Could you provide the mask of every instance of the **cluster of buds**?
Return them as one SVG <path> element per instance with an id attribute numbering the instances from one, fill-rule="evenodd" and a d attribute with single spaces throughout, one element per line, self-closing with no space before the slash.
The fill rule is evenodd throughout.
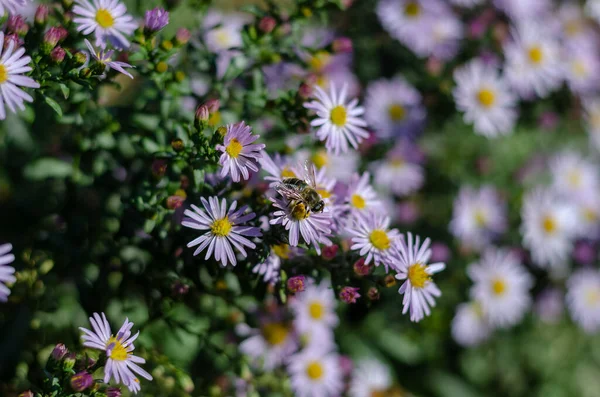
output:
<path id="1" fill-rule="evenodd" d="M 146 11 L 144 21 L 144 31 L 147 35 L 151 35 L 163 29 L 169 22 L 169 13 L 162 8 L 158 7 L 154 9 Z"/>
<path id="2" fill-rule="evenodd" d="M 63 27 L 51 27 L 45 34 L 43 40 L 42 47 L 42 51 L 46 54 L 50 54 L 53 49 L 68 36 L 67 30 Z"/>
<path id="3" fill-rule="evenodd" d="M 29 32 L 29 26 L 23 16 L 16 14 L 18 15 L 10 15 L 7 22 L 6 28 L 7 32 L 15 34 L 18 36 L 23 37 Z"/>
<path id="4" fill-rule="evenodd" d="M 210 99 L 205 103 L 201 105 L 196 109 L 195 116 L 195 121 L 196 127 L 200 130 L 204 129 L 207 125 L 210 126 L 216 126 L 220 120 L 219 107 L 220 109 L 220 103 L 219 99 Z"/>

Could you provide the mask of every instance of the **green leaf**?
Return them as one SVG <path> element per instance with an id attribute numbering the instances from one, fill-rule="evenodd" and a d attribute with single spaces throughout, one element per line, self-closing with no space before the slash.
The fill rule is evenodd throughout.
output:
<path id="1" fill-rule="evenodd" d="M 64 98 L 67 100 L 70 94 L 70 90 L 65 83 L 60 83 L 59 86 L 60 89 L 63 94 Z"/>
<path id="2" fill-rule="evenodd" d="M 27 179 L 34 180 L 41 180 L 49 178 L 65 178 L 71 176 L 73 173 L 73 168 L 70 163 L 54 158 L 42 158 L 27 165 L 24 170 L 24 175 Z"/>
<path id="3" fill-rule="evenodd" d="M 63 114 L 61 107 L 56 101 L 49 97 L 45 97 L 45 101 L 61 118 Z"/>

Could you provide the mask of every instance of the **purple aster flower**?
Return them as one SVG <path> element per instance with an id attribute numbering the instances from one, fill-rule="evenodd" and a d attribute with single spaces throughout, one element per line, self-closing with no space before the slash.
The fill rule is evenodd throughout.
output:
<path id="1" fill-rule="evenodd" d="M 252 134 L 251 127 L 242 122 L 235 124 L 229 124 L 224 139 L 223 145 L 217 145 L 216 149 L 223 152 L 219 160 L 220 165 L 223 167 L 221 171 L 221 178 L 229 174 L 234 182 L 240 182 L 240 173 L 244 180 L 248 180 L 250 176 L 249 171 L 258 172 L 259 168 L 259 161 L 262 156 L 261 151 L 265 148 L 265 144 L 252 144 L 261 136 Z"/>
<path id="2" fill-rule="evenodd" d="M 96 51 L 91 44 L 86 38 L 85 43 L 89 50 L 92 57 L 98 62 L 106 67 L 117 71 L 133 79 L 133 76 L 123 68 L 132 68 L 132 66 L 124 62 L 116 61 L 112 61 L 112 56 L 115 50 L 107 50 L 109 51 L 102 50 Z"/>
<path id="3" fill-rule="evenodd" d="M 153 9 L 146 11 L 144 23 L 145 29 L 151 32 L 156 32 L 164 28 L 169 22 L 169 13 L 161 7 L 157 7 Z"/>
<path id="4" fill-rule="evenodd" d="M 9 253 L 12 249 L 12 244 L 4 244 L 0 246 L 0 302 L 6 302 L 8 297 L 10 294 L 10 289 L 4 283 L 12 283 L 16 281 L 16 279 L 14 276 L 15 269 L 7 264 L 14 262 L 15 256 Z"/>
<path id="5" fill-rule="evenodd" d="M 0 0 L 0 17 L 1 17 L 8 13 L 12 13 L 13 14 L 18 12 L 20 8 L 25 6 L 29 1 L 30 0 Z"/>
<path id="6" fill-rule="evenodd" d="M 246 213 L 248 207 L 244 206 L 237 210 L 237 201 L 233 202 L 227 211 L 227 201 L 223 198 L 220 203 L 218 197 L 211 197 L 207 200 L 201 197 L 201 201 L 205 211 L 194 205 L 191 206 L 193 210 L 185 210 L 184 215 L 188 217 L 182 222 L 183 226 L 198 230 L 205 231 L 201 236 L 188 243 L 187 247 L 199 246 L 194 253 L 194 257 L 207 248 L 206 261 L 214 254 L 215 260 L 220 261 L 224 268 L 230 262 L 234 267 L 237 262 L 233 247 L 246 258 L 247 254 L 244 247 L 256 248 L 255 244 L 246 237 L 258 237 L 262 236 L 260 228 L 242 225 L 248 221 L 254 219 L 256 215 L 252 212 Z"/>

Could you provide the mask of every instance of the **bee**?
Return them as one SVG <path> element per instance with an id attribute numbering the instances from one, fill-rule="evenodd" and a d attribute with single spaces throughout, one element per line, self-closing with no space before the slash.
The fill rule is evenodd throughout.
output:
<path id="1" fill-rule="evenodd" d="M 274 189 L 289 202 L 289 209 L 292 216 L 297 219 L 306 219 L 310 214 L 310 212 L 319 213 L 323 211 L 325 204 L 320 195 L 317 191 L 316 180 L 314 165 L 307 161 L 304 166 L 306 176 L 306 180 L 294 177 L 284 178 Z"/>

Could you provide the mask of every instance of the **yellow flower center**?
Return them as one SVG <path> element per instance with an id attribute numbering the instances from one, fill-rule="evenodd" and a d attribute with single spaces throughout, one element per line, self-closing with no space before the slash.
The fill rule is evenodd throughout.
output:
<path id="1" fill-rule="evenodd" d="M 287 166 L 283 168 L 281 172 L 281 177 L 284 178 L 295 178 L 296 176 L 296 174 Z"/>
<path id="2" fill-rule="evenodd" d="M 482 89 L 477 93 L 477 98 L 479 102 L 483 107 L 488 108 L 494 105 L 496 98 L 495 99 L 495 94 L 492 90 L 488 89 Z"/>
<path id="3" fill-rule="evenodd" d="M 299 221 L 308 218 L 309 214 L 309 212 L 306 207 L 303 203 L 299 203 L 295 205 L 294 206 L 291 211 L 291 215 L 295 220 Z"/>
<path id="4" fill-rule="evenodd" d="M 111 335 L 111 336 L 106 345 L 106 348 L 111 350 L 110 354 L 110 358 L 117 361 L 123 361 L 127 359 L 128 353 L 126 349 L 118 339 Z"/>
<path id="5" fill-rule="evenodd" d="M 212 234 L 218 237 L 223 237 L 228 236 L 233 226 L 233 224 L 229 221 L 227 216 L 224 218 L 215 220 L 210 227 Z"/>
<path id="6" fill-rule="evenodd" d="M 402 121 L 405 117 L 405 108 L 399 104 L 393 104 L 388 108 L 388 112 L 389 116 L 392 121 L 397 122 Z"/>
<path id="7" fill-rule="evenodd" d="M 0 64 L 0 84 L 6 82 L 8 79 L 9 75 L 6 67 L 2 64 Z"/>
<path id="8" fill-rule="evenodd" d="M 581 173 L 576 170 L 572 170 L 568 175 L 568 181 L 571 186 L 575 188 L 580 187 L 581 185 L 582 180 Z"/>
<path id="9" fill-rule="evenodd" d="M 482 228 L 486 226 L 487 222 L 487 218 L 484 212 L 480 210 L 476 210 L 474 214 L 475 222 L 478 227 Z"/>
<path id="10" fill-rule="evenodd" d="M 319 188 L 318 187 L 317 192 L 323 199 L 329 198 L 333 195 L 331 193 L 323 188 Z"/>
<path id="11" fill-rule="evenodd" d="M 499 296 L 503 295 L 505 293 L 506 289 L 506 284 L 503 279 L 497 278 L 496 278 L 492 280 L 492 284 L 491 285 L 494 295 Z"/>
<path id="12" fill-rule="evenodd" d="M 542 49 L 538 46 L 529 47 L 528 54 L 530 62 L 536 65 L 540 64 L 543 60 L 544 56 Z"/>
<path id="13" fill-rule="evenodd" d="M 426 271 L 426 267 L 419 263 L 415 263 L 409 267 L 408 272 L 408 278 L 412 286 L 416 288 L 423 288 L 427 282 L 431 279 L 429 274 Z"/>
<path id="14" fill-rule="evenodd" d="M 390 162 L 391 165 L 396 168 L 400 168 L 404 166 L 406 164 L 403 158 L 399 157 L 394 157 Z"/>
<path id="15" fill-rule="evenodd" d="M 596 306 L 600 301 L 600 291 L 599 291 L 595 289 L 591 289 L 586 292 L 585 297 L 586 303 L 590 306 Z"/>
<path id="16" fill-rule="evenodd" d="M 311 156 L 311 160 L 316 167 L 320 169 L 320 168 L 327 165 L 328 161 L 328 159 L 326 151 L 320 150 L 315 153 Z"/>
<path id="17" fill-rule="evenodd" d="M 290 246 L 287 244 L 277 244 L 279 245 L 275 245 L 271 246 L 271 248 L 275 254 L 277 256 L 283 259 L 289 259 L 290 255 Z"/>
<path id="18" fill-rule="evenodd" d="M 366 207 L 366 203 L 365 199 L 361 196 L 357 194 L 353 194 L 350 201 L 352 206 L 358 209 L 363 209 Z"/>
<path id="19" fill-rule="evenodd" d="M 310 379 L 315 380 L 319 380 L 323 377 L 324 373 L 324 369 L 322 365 L 318 362 L 314 361 L 310 361 L 306 368 L 306 373 Z"/>
<path id="20" fill-rule="evenodd" d="M 369 236 L 369 240 L 374 247 L 380 250 L 386 250 L 390 247 L 391 243 L 390 239 L 385 231 L 380 229 L 376 229 L 371 232 Z"/>
<path id="21" fill-rule="evenodd" d="M 262 327 L 262 334 L 264 338 L 270 345 L 275 346 L 281 345 L 286 340 L 289 333 L 289 329 L 283 324 L 279 323 L 270 323 Z"/>
<path id="22" fill-rule="evenodd" d="M 114 19 L 110 12 L 107 9 L 101 8 L 97 10 L 95 19 L 97 22 L 101 27 L 106 29 L 111 27 L 114 26 Z"/>
<path id="23" fill-rule="evenodd" d="M 556 232 L 558 227 L 557 226 L 555 219 L 551 216 L 548 215 L 543 218 L 542 222 L 542 226 L 544 230 L 547 234 L 552 234 Z"/>
<path id="24" fill-rule="evenodd" d="M 236 138 L 232 138 L 226 148 L 226 151 L 228 155 L 234 158 L 237 158 L 241 152 L 243 148 L 242 144 Z"/>
<path id="25" fill-rule="evenodd" d="M 318 320 L 322 319 L 325 313 L 325 308 L 323 304 L 321 302 L 317 301 L 312 301 L 309 305 L 309 314 L 313 319 Z"/>
<path id="26" fill-rule="evenodd" d="M 585 65 L 582 61 L 578 60 L 577 60 L 572 63 L 572 70 L 575 75 L 576 76 L 582 78 L 587 76 L 588 75 L 586 66 Z"/>
<path id="27" fill-rule="evenodd" d="M 594 209 L 590 208 L 585 208 L 583 211 L 585 219 L 590 222 L 594 222 L 598 220 L 598 214 Z"/>
<path id="28" fill-rule="evenodd" d="M 577 19 L 573 19 L 568 21 L 567 21 L 564 26 L 565 34 L 566 32 L 567 36 L 572 36 L 570 37 L 577 35 L 581 30 L 582 21 L 581 21 Z"/>
<path id="29" fill-rule="evenodd" d="M 225 47 L 229 46 L 231 37 L 227 29 L 223 28 L 218 28 L 215 33 L 215 37 L 217 42 L 221 47 Z"/>
<path id="30" fill-rule="evenodd" d="M 347 116 L 347 112 L 344 106 L 340 105 L 338 105 L 331 110 L 330 115 L 330 119 L 333 124 L 339 127 L 342 127 L 346 125 Z"/>
<path id="31" fill-rule="evenodd" d="M 324 51 L 318 51 L 314 56 L 310 58 L 309 63 L 308 61 L 310 68 L 314 71 L 319 72 L 329 64 L 331 57 L 331 56 L 328 52 Z"/>
<path id="32" fill-rule="evenodd" d="M 417 2 L 411 1 L 406 4 L 404 10 L 405 15 L 411 18 L 417 17 L 420 13 L 421 12 L 419 4 Z"/>

